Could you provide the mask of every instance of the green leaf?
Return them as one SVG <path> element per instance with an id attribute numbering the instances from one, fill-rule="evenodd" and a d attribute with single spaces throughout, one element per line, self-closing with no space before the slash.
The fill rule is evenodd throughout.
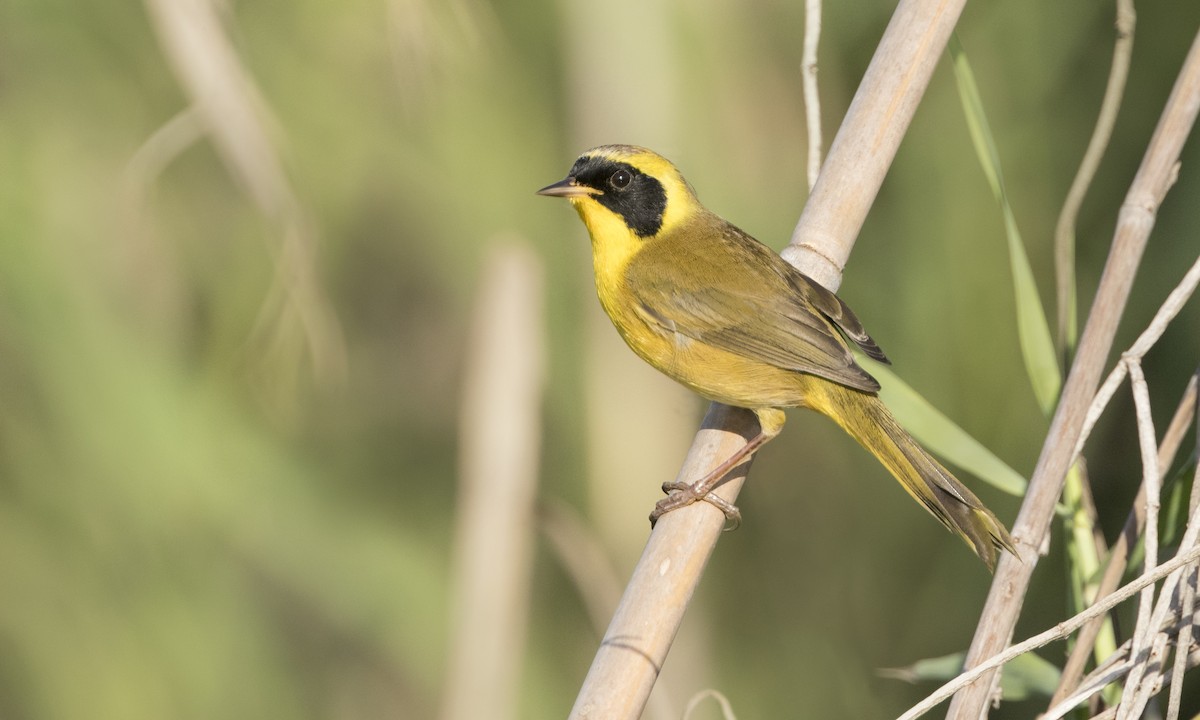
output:
<path id="1" fill-rule="evenodd" d="M 953 678 L 962 672 L 963 663 L 965 654 L 960 652 L 938 657 L 919 660 L 908 666 L 897 668 L 882 668 L 877 671 L 877 675 L 910 683 L 915 683 L 923 681 L 945 681 Z"/>
<path id="2" fill-rule="evenodd" d="M 1167 497 L 1163 502 L 1163 509 L 1160 514 L 1162 527 L 1160 531 L 1160 545 L 1170 545 L 1177 541 L 1186 527 L 1189 512 L 1188 501 L 1192 491 L 1195 465 L 1197 461 L 1197 453 L 1194 449 L 1191 456 L 1181 464 L 1177 471 L 1168 477 L 1164 483 L 1164 493 Z"/>
<path id="3" fill-rule="evenodd" d="M 1002 668 L 1001 687 L 1003 699 L 1007 701 L 1023 700 L 1035 695 L 1050 697 L 1057 687 L 1061 673 L 1060 669 L 1034 653 L 1030 652 L 1019 656 Z M 882 669 L 877 672 L 880 676 L 912 683 L 923 681 L 947 681 L 959 675 L 962 671 L 964 653 L 955 653 L 945 656 L 920 660 L 907 667 Z"/>
<path id="4" fill-rule="evenodd" d="M 1061 673 L 1059 668 L 1032 652 L 1019 656 L 1004 666 L 1001 678 L 1001 687 L 1003 699 L 1011 701 L 1025 699 L 1034 695 L 1048 697 L 1052 696 L 1058 685 Z"/>
<path id="5" fill-rule="evenodd" d="M 1029 262 L 1005 188 L 997 149 L 984 111 L 981 97 L 965 54 L 955 35 L 949 44 L 958 88 L 969 130 L 984 172 L 1003 213 L 1016 299 L 1019 342 L 1027 372 L 1038 404 L 1047 416 L 1051 414 L 1056 404 L 1062 380 L 1050 330 Z"/>
<path id="6" fill-rule="evenodd" d="M 1163 485 L 1166 492 L 1171 493 L 1176 485 L 1182 485 L 1181 493 L 1190 496 L 1192 482 L 1195 475 L 1195 466 L 1198 461 L 1197 456 L 1198 449 L 1194 449 L 1191 456 L 1181 465 L 1177 472 L 1167 478 Z M 1171 518 L 1176 511 L 1169 493 L 1164 509 L 1160 514 L 1160 527 L 1159 544 L 1163 545 L 1173 542 L 1179 531 L 1175 526 L 1178 521 Z M 1130 551 L 1125 574 L 1126 578 L 1132 578 L 1141 573 L 1144 562 L 1144 534 L 1139 534 L 1138 539 Z M 1180 496 L 1178 510 L 1186 513 L 1187 508 Z M 1181 519 L 1186 525 L 1186 518 Z"/>
<path id="7" fill-rule="evenodd" d="M 884 365 L 863 358 L 863 364 L 870 364 L 869 370 L 881 384 L 880 396 L 902 426 L 929 450 L 1004 492 L 1021 497 L 1027 485 L 1026 479 L 937 409 L 915 390 Z"/>

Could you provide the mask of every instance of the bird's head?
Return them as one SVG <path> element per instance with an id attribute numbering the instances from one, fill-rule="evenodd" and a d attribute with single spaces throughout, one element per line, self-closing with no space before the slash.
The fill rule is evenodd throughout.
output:
<path id="1" fill-rule="evenodd" d="M 569 199 L 589 229 L 594 241 L 618 233 L 644 239 L 659 236 L 678 226 L 701 208 L 695 194 L 673 163 L 647 149 L 626 145 L 605 145 L 588 150 L 577 159 L 565 179 L 541 189 L 538 194 Z"/>

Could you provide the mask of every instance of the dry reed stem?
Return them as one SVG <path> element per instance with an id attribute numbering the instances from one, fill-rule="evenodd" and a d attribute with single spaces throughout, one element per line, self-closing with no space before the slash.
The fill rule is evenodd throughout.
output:
<path id="1" fill-rule="evenodd" d="M 1178 314 L 1200 284 L 1200 258 L 1198 258 L 1159 308 L 1151 322 L 1134 343 L 1123 355 L 1123 360 L 1134 359 L 1138 361 L 1156 344 L 1170 323 Z M 1076 444 L 1075 455 L 1079 455 L 1088 436 L 1117 389 L 1128 373 L 1129 369 L 1127 362 L 1119 362 L 1114 368 L 1096 393 L 1089 406 L 1081 431 L 1080 437 Z"/>
<path id="2" fill-rule="evenodd" d="M 615 568 L 603 544 L 571 507 L 559 501 L 542 502 L 538 514 L 538 525 L 549 544 L 549 549 L 578 591 L 597 636 L 602 636 L 608 622 L 619 603 L 622 588 Z"/>
<path id="3" fill-rule="evenodd" d="M 831 146 L 825 163 L 782 256 L 819 283 L 835 292 L 840 285 L 842 270 L 906 130 L 966 1 L 902 0 L 893 15 Z"/>
<path id="4" fill-rule="evenodd" d="M 294 311 L 316 378 L 325 381 L 339 381 L 345 374 L 345 353 L 339 325 L 317 282 L 315 235 L 290 184 L 269 132 L 272 125 L 267 107 L 220 22 L 216 8 L 211 0 L 144 0 L 163 51 L 222 160 L 260 209 L 280 230 L 279 246 L 268 248 L 275 253 L 276 277 L 256 324 L 255 333 L 267 328 L 275 334 L 267 347 L 280 346 L 288 334 L 277 318 L 280 308 Z"/>
<path id="5" fill-rule="evenodd" d="M 964 0 L 901 0 L 840 128 L 784 257 L 817 281 L 834 291 L 840 284 L 841 270 L 963 7 Z M 615 720 L 639 716 L 725 521 L 722 514 L 704 502 L 665 515 L 655 527 L 577 698 L 570 717 Z M 757 429 L 751 413 L 714 403 L 678 477 L 689 482 L 704 475 L 743 444 Z M 734 501 L 749 468 L 746 462 L 717 492 L 726 499 Z"/>
<path id="6" fill-rule="evenodd" d="M 1131 60 L 1136 16 L 1132 0 L 1117 0 L 1115 28 L 1116 35 L 1110 72 L 1095 126 L 1087 148 L 1066 197 L 1056 225 L 1054 240 L 1057 302 L 1057 338 L 1060 352 L 1066 359 L 1076 313 L 1075 252 L 1075 234 L 1077 217 L 1081 206 L 1107 148 L 1121 105 Z"/>
<path id="7" fill-rule="evenodd" d="M 821 29 L 822 0 L 805 0 L 805 18 L 802 63 L 802 83 L 808 148 L 806 173 L 808 189 L 811 191 L 820 173 L 823 141 L 820 98 L 818 88 L 818 48 Z"/>
<path id="8" fill-rule="evenodd" d="M 1195 416 L 1197 397 L 1197 376 L 1193 375 L 1187 386 L 1162 442 L 1156 453 L 1156 471 L 1161 475 L 1172 462 L 1182 442 L 1184 432 Z M 1052 700 L 1050 709 L 1040 720 L 1056 720 L 1101 690 L 1105 686 L 1129 672 L 1135 663 L 1126 662 L 1115 666 L 1098 668 L 1082 685 L 1082 689 L 1076 690 L 1078 683 L 1073 685 L 1074 694 L 1062 699 Z M 1062 628 L 1068 623 L 1078 628 L 1097 627 L 1106 613 L 1097 613 L 1093 609 L 1103 601 L 1109 609 L 1120 602 L 1113 602 L 1111 589 L 1104 589 L 1103 586 L 1094 605 L 1054 629 Z M 1189 512 L 1191 523 L 1182 541 L 1181 552 L 1195 545 L 1200 538 L 1199 516 L 1194 505 Z M 947 684 L 913 709 L 909 713 L 928 711 L 952 692 L 951 683 Z M 1151 617 L 1148 611 L 1145 615 L 1151 627 L 1162 628 L 1167 622 L 1164 614 Z M 1132 639 L 1110 659 L 1106 666 L 1122 654 L 1128 657 Z M 1174 306 L 1182 302 L 1177 292 L 1172 292 L 1165 305 Z M 1091 649 L 1078 643 L 1074 652 L 1086 657 Z M 1114 574 L 1119 580 L 1120 572 L 1113 572 L 1114 564 L 1109 565 L 1105 579 L 1106 583 Z M 1043 632 L 1045 639 L 1029 649 L 1058 639 Z M 1172 588 L 1165 585 L 1160 597 L 1171 598 Z M 1150 348 L 1135 341 L 1135 346 L 1144 352 Z M 1000 665 L 1023 653 L 1017 653 L 1002 661 Z M 1145 498 L 1145 482 L 1138 497 Z M 1156 317 L 1171 313 L 1161 309 Z M 918 717 L 919 713 L 902 717 Z M 1127 585 L 1125 593 L 1132 595 Z M 1143 504 L 1140 499 L 1135 504 Z"/>
<path id="9" fill-rule="evenodd" d="M 1088 410 L 1075 452 L 1079 456 L 1094 426 L 1128 372 L 1130 359 L 1140 360 L 1161 337 L 1166 328 L 1194 293 L 1200 280 L 1200 259 L 1198 259 L 1168 296 L 1146 329 L 1124 355 L 1097 392 Z M 1114 590 L 1123 573 L 1129 550 L 1145 525 L 1144 507 L 1146 487 L 1142 484 L 1129 517 L 1110 554 L 1108 565 L 1096 592 L 1097 599 Z M 1074 689 L 1080 677 L 1100 627 L 1100 622 L 1093 622 L 1081 629 L 1074 648 L 1069 656 L 1050 704 L 1057 705 Z M 1183 432 L 1192 419 L 1196 394 L 1196 376 L 1193 376 L 1160 445 L 1157 460 L 1161 474 L 1165 473 L 1180 445 Z"/>
<path id="10" fill-rule="evenodd" d="M 1194 562 L 1183 570 L 1169 575 L 1159 595 L 1158 603 L 1145 630 L 1141 631 L 1147 639 L 1142 639 L 1143 649 L 1135 650 L 1137 638 L 1132 638 L 1129 643 L 1129 655 L 1132 659 L 1125 664 L 1129 673 L 1122 699 L 1116 708 L 1116 717 L 1129 719 L 1141 717 L 1146 706 L 1151 698 L 1161 691 L 1164 680 L 1165 662 L 1170 635 L 1162 629 L 1177 615 L 1180 619 L 1175 633 L 1182 633 L 1191 623 L 1183 620 L 1183 596 L 1187 593 L 1180 588 L 1180 582 L 1186 585 L 1195 569 Z M 1196 549 L 1196 537 L 1194 532 L 1181 546 L 1190 549 Z M 1180 643 L 1176 638 L 1176 653 L 1180 647 L 1187 649 L 1188 643 Z M 1143 617 L 1139 614 L 1139 624 Z"/>
<path id="11" fill-rule="evenodd" d="M 1023 504 L 1012 532 L 1021 558 L 1002 557 L 965 665 L 969 668 L 997 654 L 1009 642 L 1037 561 L 1037 549 L 1044 543 L 1083 422 L 1086 410 L 1097 388 L 1104 363 L 1110 348 L 1159 206 L 1175 178 L 1179 154 L 1200 109 L 1200 35 L 1192 45 L 1119 214 L 1113 243 L 1079 347 Z M 955 697 L 947 716 L 956 720 L 975 720 L 984 716 L 999 674 L 991 671 Z"/>
<path id="12" fill-rule="evenodd" d="M 139 214 L 150 189 L 164 170 L 185 150 L 203 137 L 206 129 L 204 119 L 194 105 L 182 110 L 153 132 L 131 156 L 123 176 L 126 205 Z"/>
<path id="13" fill-rule="evenodd" d="M 1131 60 L 1136 17 L 1132 0 L 1116 0 L 1115 38 L 1110 73 L 1092 134 L 1076 174 L 1064 199 L 1054 232 L 1054 258 L 1057 322 L 1056 343 L 1061 373 L 1067 369 L 1077 336 L 1078 302 L 1075 262 L 1077 216 L 1108 146 L 1122 102 Z M 1077 551 L 1084 554 L 1077 561 L 1075 571 L 1088 575 L 1093 573 L 1101 559 L 1109 555 L 1109 548 L 1100 527 L 1085 462 L 1075 463 L 1076 472 L 1074 477 L 1082 513 L 1071 519 L 1072 539 L 1067 543 L 1079 545 Z M 1090 594 L 1094 599 L 1095 591 L 1086 580 L 1082 582 L 1080 604 L 1085 604 Z M 1085 547 L 1084 530 L 1089 530 L 1090 546 Z M 1100 628 L 1089 626 L 1088 631 L 1098 635 Z M 1073 676 L 1076 680 L 1082 669 L 1082 664 Z M 1064 691 L 1061 676 L 1059 690 Z"/>
<path id="14" fill-rule="evenodd" d="M 534 508 L 541 434 L 541 404 L 544 358 L 544 330 L 542 326 L 542 271 L 539 260 L 526 245 L 513 243 L 498 247 L 485 265 L 466 361 L 460 421 L 460 476 L 454 546 L 455 567 L 449 667 L 444 687 L 441 717 L 445 720 L 507 719 L 515 717 L 534 548 Z"/>
<path id="15" fill-rule="evenodd" d="M 1127 640 L 1114 651 L 1106 660 L 1079 683 L 1079 689 L 1069 697 L 1054 705 L 1045 713 L 1038 716 L 1038 720 L 1059 720 L 1095 695 L 1130 671 L 1134 663 L 1129 660 L 1129 652 L 1132 644 L 1132 640 Z M 1188 651 L 1183 654 L 1188 670 L 1200 663 L 1200 651 L 1189 646 Z M 1184 621 L 1179 621 L 1164 629 L 1169 633 L 1179 633 L 1183 630 Z M 1115 706 L 1104 711 L 1115 714 L 1118 710 Z M 1095 622 L 1094 617 L 1087 622 Z M 1193 572 L 1196 565 L 1192 565 Z"/>
<path id="16" fill-rule="evenodd" d="M 1132 393 L 1134 397 L 1139 446 L 1141 454 L 1145 492 L 1145 527 L 1143 535 L 1144 559 L 1144 573 L 1150 573 L 1158 562 L 1158 524 L 1161 490 L 1154 431 L 1147 385 L 1139 362 L 1125 357 L 1122 361 L 1129 366 Z M 1154 598 L 1154 587 L 1149 585 L 1141 594 L 1131 649 L 1131 656 L 1136 658 L 1157 639 L 1157 628 L 1151 629 L 1150 624 Z M 1126 680 L 1124 697 L 1129 698 L 1141 683 L 1145 663 L 1137 663 Z M 1122 703 L 1124 709 L 1118 711 L 1118 718 L 1136 717 L 1145 705 L 1138 692 L 1133 703 Z"/>
<path id="17" fill-rule="evenodd" d="M 1145 486 L 1141 485 L 1123 528 L 1112 548 L 1101 580 L 1097 587 L 1093 603 L 1114 591 L 1124 574 L 1130 550 L 1140 536 L 1144 525 Z M 1076 690 L 1102 623 L 1103 617 L 1096 617 L 1083 626 L 1076 637 L 1075 644 L 1062 671 L 1058 687 L 1051 697 L 1050 707 L 1057 706 Z M 1182 443 L 1185 432 L 1195 417 L 1197 394 L 1197 375 L 1193 374 L 1188 384 L 1159 446 L 1158 457 L 1160 472 L 1165 473 L 1172 463 Z M 1189 515 L 1196 507 L 1190 506 Z"/>
<path id="18" fill-rule="evenodd" d="M 1047 630 L 1020 643 L 1009 646 L 1000 653 L 985 660 L 942 686 L 902 715 L 896 720 L 914 720 L 935 707 L 962 688 L 967 687 L 1019 656 L 1067 636 L 1092 618 L 1102 615 L 1130 597 L 1168 576 L 1200 559 L 1200 546 L 1196 546 L 1157 567 L 1152 573 L 1140 576 L 1095 605 Z"/>
<path id="19" fill-rule="evenodd" d="M 1121 718 L 1139 718 L 1150 696 L 1160 691 L 1164 666 L 1166 637 L 1161 629 L 1167 626 L 1174 614 L 1182 617 L 1180 595 L 1177 590 L 1184 577 L 1190 577 L 1190 572 L 1182 571 L 1168 576 L 1159 593 L 1158 601 L 1148 622 L 1143 628 L 1141 615 L 1139 614 L 1139 631 L 1142 637 L 1135 636 L 1131 641 L 1131 657 L 1134 663 L 1130 678 L 1139 677 L 1138 682 L 1127 682 L 1127 691 L 1116 715 Z M 1186 530 L 1180 541 L 1179 555 L 1200 545 L 1200 514 L 1193 508 Z M 1149 653 L 1139 653 L 1138 646 L 1147 647 L 1151 633 L 1156 633 Z M 1135 366 L 1130 372 L 1139 372 Z"/>
<path id="20" fill-rule="evenodd" d="M 639 717 L 657 678 L 696 586 L 725 523 L 724 514 L 705 502 L 663 515 L 656 525 L 628 583 L 569 717 L 610 720 Z M 752 412 L 713 403 L 680 472 L 680 479 L 695 479 L 719 463 L 758 431 Z M 744 479 L 748 463 L 734 470 L 731 479 L 716 490 L 718 494 L 732 502 Z"/>
<path id="21" fill-rule="evenodd" d="M 1142 453 L 1145 495 L 1145 532 L 1143 540 L 1146 569 L 1147 573 L 1157 561 L 1158 539 L 1157 534 L 1159 501 L 1161 490 L 1161 476 L 1154 447 L 1154 433 L 1147 385 L 1141 367 L 1140 360 L 1165 329 L 1166 323 L 1177 314 L 1200 280 L 1200 259 L 1181 283 L 1171 294 L 1163 307 L 1156 315 L 1150 329 L 1143 333 L 1132 349 L 1123 355 L 1122 362 L 1127 368 L 1134 397 L 1140 449 Z M 1150 696 L 1157 691 L 1156 678 L 1148 678 L 1144 684 L 1142 676 L 1148 663 L 1137 663 L 1127 679 L 1124 697 L 1133 699 L 1122 703 L 1117 715 L 1119 720 L 1140 716 Z M 1150 609 L 1153 598 L 1153 587 L 1143 592 L 1131 651 L 1133 657 L 1138 657 L 1151 642 L 1156 643 L 1149 656 L 1153 658 L 1162 650 L 1158 647 L 1162 634 L 1150 635 Z"/>
<path id="22" fill-rule="evenodd" d="M 1150 324 L 1126 353 L 1097 392 L 1089 408 L 1074 452 L 1078 455 L 1095 424 L 1129 370 L 1131 360 L 1139 361 L 1160 338 L 1168 325 L 1195 291 L 1200 280 L 1200 259 L 1198 259 L 1156 313 Z M 1143 483 L 1122 533 L 1115 544 L 1096 596 L 1102 597 L 1113 589 L 1123 574 L 1128 551 L 1145 526 L 1145 515 L 1141 508 L 1146 503 L 1146 487 Z M 1057 705 L 1073 690 L 1078 681 L 1099 628 L 1097 623 L 1090 623 L 1082 629 L 1064 668 L 1058 687 L 1052 697 L 1051 705 Z M 1182 432 L 1191 420 L 1197 379 L 1193 376 L 1161 444 L 1156 460 L 1162 473 L 1166 471 L 1182 439 Z"/>
<path id="23" fill-rule="evenodd" d="M 690 699 L 687 705 L 683 716 L 683 720 L 690 720 L 692 714 L 699 706 L 703 701 L 711 698 L 717 703 L 722 715 L 723 720 L 737 720 L 732 705 L 724 695 L 716 690 L 708 689 L 698 693 Z"/>
<path id="24" fill-rule="evenodd" d="M 149 312 L 163 330 L 176 333 L 180 330 L 178 318 L 183 311 L 184 299 L 183 281 L 172 244 L 157 242 L 149 228 L 151 216 L 147 211 L 147 200 L 161 173 L 185 150 L 204 136 L 205 128 L 202 116 L 191 106 L 179 112 L 150 135 L 132 154 L 122 175 L 121 206 L 126 225 L 121 247 L 117 248 L 128 287 L 135 290 L 139 312 Z"/>
<path id="25" fill-rule="evenodd" d="M 1184 620 L 1183 626 L 1179 632 L 1176 642 L 1175 658 L 1168 702 L 1167 720 L 1177 720 L 1179 716 L 1183 676 L 1187 669 L 1188 663 L 1188 655 L 1186 651 L 1191 645 L 1193 625 L 1195 621 L 1195 586 L 1196 570 L 1192 567 L 1183 586 L 1183 593 L 1181 603 L 1181 616 Z"/>
<path id="26" fill-rule="evenodd" d="M 608 622 L 618 605 L 622 590 L 619 577 L 601 540 L 570 507 L 560 502 L 552 502 L 541 506 L 539 527 L 549 542 L 550 549 L 570 578 L 581 596 L 597 637 L 602 639 Z M 680 716 L 666 682 L 661 679 L 652 689 L 645 715 L 662 720 L 672 720 Z"/>

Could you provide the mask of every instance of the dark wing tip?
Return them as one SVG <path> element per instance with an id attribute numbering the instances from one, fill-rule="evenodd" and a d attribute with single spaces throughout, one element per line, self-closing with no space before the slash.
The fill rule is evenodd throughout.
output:
<path id="1" fill-rule="evenodd" d="M 879 393 L 881 386 L 878 380 L 856 363 L 852 363 L 847 369 L 853 374 L 855 382 L 851 383 L 844 383 L 851 387 L 871 393 Z"/>
<path id="2" fill-rule="evenodd" d="M 890 361 L 881 349 L 865 330 L 862 324 L 854 313 L 844 301 L 834 293 L 791 266 L 783 263 L 786 267 L 788 280 L 804 299 L 810 303 L 836 327 L 840 333 L 853 342 L 869 357 L 882 363 L 891 365 Z"/>
<path id="3" fill-rule="evenodd" d="M 859 337 L 850 336 L 857 346 L 869 357 L 884 364 L 890 365 L 891 361 L 869 335 L 864 333 Z"/>

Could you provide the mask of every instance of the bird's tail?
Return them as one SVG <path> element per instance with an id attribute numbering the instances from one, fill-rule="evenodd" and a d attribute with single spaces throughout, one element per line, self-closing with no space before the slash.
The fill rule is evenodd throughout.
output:
<path id="1" fill-rule="evenodd" d="M 978 498 L 920 446 L 896 421 L 890 412 L 877 396 L 840 385 L 820 382 L 820 390 L 810 395 L 808 405 L 832 418 L 885 466 L 911 496 L 923 505 L 950 530 L 964 539 L 990 569 L 994 570 L 998 548 L 1016 555 L 1012 540 L 1006 528 Z"/>

